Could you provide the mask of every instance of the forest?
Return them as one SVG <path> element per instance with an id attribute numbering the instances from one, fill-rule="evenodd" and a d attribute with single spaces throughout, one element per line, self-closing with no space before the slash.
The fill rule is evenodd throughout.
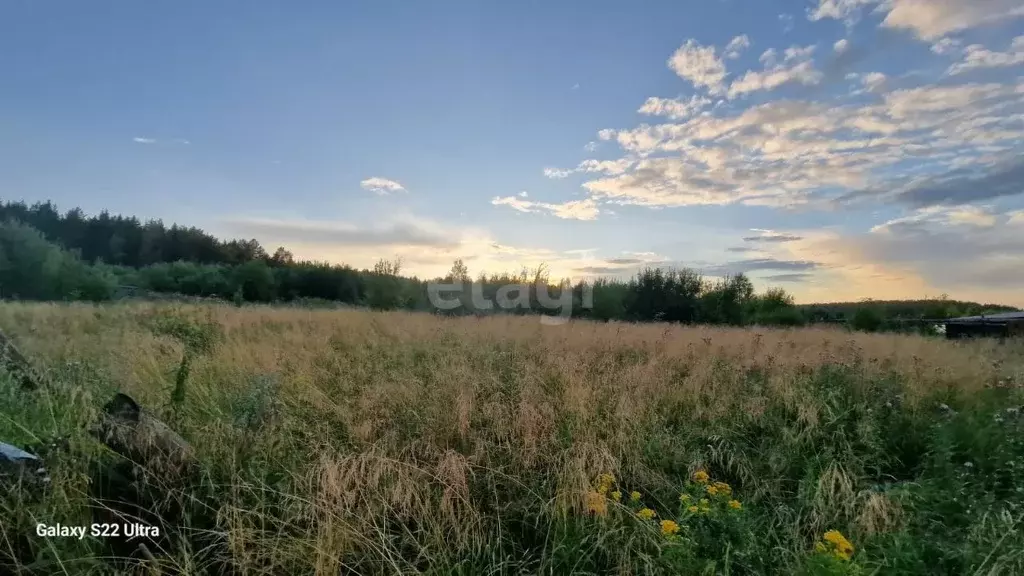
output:
<path id="1" fill-rule="evenodd" d="M 284 246 L 270 253 L 254 239 L 221 240 L 200 229 L 102 212 L 90 217 L 77 207 L 62 213 L 52 202 L 27 203 L 10 201 L 0 203 L 0 295 L 3 299 L 108 301 L 128 297 L 152 297 L 160 295 L 265 303 L 300 303 L 306 305 L 340 305 L 439 312 L 428 299 L 427 282 L 444 280 L 475 288 L 491 301 L 501 285 L 530 284 L 529 304 L 512 311 L 520 314 L 560 312 L 540 305 L 535 290 L 546 285 L 552 295 L 573 292 L 573 316 L 598 320 L 655 321 L 710 324 L 795 326 L 810 323 L 844 323 L 861 330 L 916 330 L 915 320 L 1015 310 L 1006 306 L 952 300 L 946 297 L 909 301 L 840 303 L 796 305 L 785 289 L 774 287 L 757 294 L 751 281 L 744 275 L 710 279 L 691 269 L 645 268 L 628 280 L 601 278 L 584 283 L 550 279 L 544 268 L 472 278 L 465 263 L 457 259 L 446 278 L 422 279 L 403 275 L 401 261 L 381 259 L 372 269 L 359 270 L 347 265 L 296 259 Z M 484 314 L 466 297 L 462 306 L 445 314 Z M 592 307 L 584 307 L 585 290 L 591 290 Z"/>

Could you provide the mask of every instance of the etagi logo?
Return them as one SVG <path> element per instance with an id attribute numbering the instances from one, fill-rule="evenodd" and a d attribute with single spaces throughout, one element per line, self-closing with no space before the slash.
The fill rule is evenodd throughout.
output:
<path id="1" fill-rule="evenodd" d="M 472 309 L 478 311 L 487 311 L 496 308 L 503 310 L 524 309 L 531 309 L 531 292 L 537 303 L 546 312 L 556 313 L 540 315 L 540 322 L 545 325 L 558 325 L 566 323 L 571 317 L 574 305 L 574 290 L 570 287 L 560 289 L 557 297 L 552 295 L 548 285 L 541 282 L 535 284 L 525 283 L 499 285 L 493 301 L 487 299 L 483 291 L 483 284 L 476 282 L 429 282 L 427 288 L 429 301 L 436 309 L 448 311 L 466 306 L 464 295 L 468 288 Z M 593 286 L 584 282 L 581 287 L 581 297 L 578 308 L 593 309 Z"/>

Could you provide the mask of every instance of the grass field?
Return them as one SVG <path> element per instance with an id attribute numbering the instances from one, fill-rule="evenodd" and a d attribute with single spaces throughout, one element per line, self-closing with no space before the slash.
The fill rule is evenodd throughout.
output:
<path id="1" fill-rule="evenodd" d="M 22 489 L 0 494 L 0 550 L 31 549 L 34 573 L 104 573 L 104 541 L 36 537 L 36 522 L 87 525 L 91 466 L 112 456 L 86 432 L 105 401 L 121 389 L 175 428 L 194 447 L 203 470 L 191 491 L 204 513 L 186 512 L 172 550 L 161 559 L 164 572 L 266 574 L 1024 574 L 1024 345 L 984 341 L 961 344 L 921 337 L 859 334 L 812 328 L 790 331 L 575 322 L 551 327 L 526 317 L 442 319 L 423 314 L 261 308 L 2 304 L 0 326 L 57 385 L 46 391 L 24 392 L 0 374 L 0 440 L 22 446 L 68 436 L 71 448 L 50 459 L 51 490 L 33 501 Z M 208 351 L 193 354 L 186 379 L 175 382 L 184 346 L 163 328 L 169 322 L 212 337 Z"/>

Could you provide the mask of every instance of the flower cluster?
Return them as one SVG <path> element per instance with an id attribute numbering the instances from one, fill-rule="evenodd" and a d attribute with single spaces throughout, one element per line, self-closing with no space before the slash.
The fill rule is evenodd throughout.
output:
<path id="1" fill-rule="evenodd" d="M 729 484 L 721 481 L 713 481 L 708 473 L 703 470 L 698 470 L 691 475 L 692 482 L 689 486 L 688 491 L 681 494 L 679 500 L 683 511 L 692 515 L 711 515 L 714 506 L 721 504 L 733 511 L 742 510 L 742 504 L 737 500 L 732 498 L 733 490 Z"/>
<path id="2" fill-rule="evenodd" d="M 663 537 L 672 542 L 677 542 L 687 538 L 687 534 L 698 525 L 689 523 L 699 517 L 710 516 L 723 519 L 733 516 L 743 508 L 739 500 L 733 498 L 733 489 L 729 484 L 719 481 L 713 481 L 707 471 L 699 470 L 693 474 L 685 490 L 679 497 L 680 508 L 678 514 L 667 513 L 659 518 L 659 513 L 654 509 L 644 504 L 642 494 L 638 491 L 628 491 L 628 498 L 624 498 L 624 490 L 616 487 L 616 480 L 613 475 L 605 473 L 598 476 L 594 485 L 585 495 L 585 508 L 589 514 L 603 518 L 609 514 L 609 500 L 613 503 L 611 509 L 621 510 L 645 523 L 656 521 L 651 527 L 658 529 Z"/>
<path id="3" fill-rule="evenodd" d="M 644 520 L 651 520 L 656 516 L 656 512 L 650 508 L 644 507 L 637 512 L 638 517 Z"/>
<path id="4" fill-rule="evenodd" d="M 821 541 L 816 543 L 815 550 L 820 553 L 830 554 L 842 560 L 847 561 L 851 558 L 854 552 L 854 546 L 850 542 L 842 533 L 837 530 L 830 530 L 825 532 Z"/>

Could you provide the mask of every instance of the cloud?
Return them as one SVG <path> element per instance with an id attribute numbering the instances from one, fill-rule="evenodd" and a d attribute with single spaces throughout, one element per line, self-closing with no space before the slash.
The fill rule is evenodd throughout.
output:
<path id="1" fill-rule="evenodd" d="M 782 25 L 782 29 L 783 33 L 791 32 L 794 26 L 794 17 L 790 14 L 783 13 L 778 15 L 778 20 Z"/>
<path id="2" fill-rule="evenodd" d="M 157 140 L 152 138 L 140 137 L 134 137 L 133 140 L 134 142 L 142 144 L 152 144 L 157 142 Z"/>
<path id="3" fill-rule="evenodd" d="M 674 71 L 678 76 L 690 82 L 697 88 L 706 88 L 710 94 L 715 95 L 725 92 L 724 81 L 727 75 L 725 63 L 717 56 L 715 46 L 703 46 L 690 39 L 673 53 L 667 63 L 670 69 Z"/>
<path id="4" fill-rule="evenodd" d="M 846 39 L 840 39 L 834 43 L 833 47 L 835 52 L 840 53 L 845 52 L 849 47 L 849 41 Z"/>
<path id="5" fill-rule="evenodd" d="M 879 0 L 819 0 L 817 7 L 808 9 L 808 19 L 812 21 L 816 21 L 827 18 L 846 21 L 847 25 L 852 25 L 859 18 L 860 12 L 863 7 L 873 5 Z"/>
<path id="6" fill-rule="evenodd" d="M 765 276 L 764 280 L 771 282 L 788 283 L 800 283 L 805 282 L 813 278 L 813 275 L 808 273 L 785 273 L 783 274 L 778 274 Z"/>
<path id="7" fill-rule="evenodd" d="M 575 173 L 590 173 L 621 174 L 631 167 L 636 162 L 632 159 L 624 158 L 616 160 L 605 160 L 587 159 L 580 162 L 575 168 L 569 169 L 545 168 L 544 173 L 546 177 L 554 179 L 563 179 Z"/>
<path id="8" fill-rule="evenodd" d="M 859 75 L 859 79 L 867 92 L 877 93 L 885 91 L 888 79 L 885 74 L 878 72 L 871 72 L 865 74 Z"/>
<path id="9" fill-rule="evenodd" d="M 727 276 L 767 270 L 772 271 L 783 271 L 800 272 L 814 270 L 820 266 L 817 262 L 806 260 L 802 261 L 778 260 L 771 258 L 760 258 L 735 261 L 706 267 L 701 271 L 712 276 Z"/>
<path id="10" fill-rule="evenodd" d="M 808 10 L 808 18 L 813 21 L 828 18 L 842 20 L 849 26 L 858 20 L 863 10 L 869 7 L 884 15 L 882 27 L 909 31 L 921 40 L 936 41 L 947 34 L 998 22 L 1004 22 L 1024 15 L 1024 4 L 1019 0 L 818 0 L 818 5 Z"/>
<path id="11" fill-rule="evenodd" d="M 878 233 L 891 233 L 898 230 L 904 232 L 911 232 L 923 226 L 930 227 L 935 225 L 948 226 L 963 226 L 975 228 L 986 228 L 996 225 L 999 219 L 997 215 L 990 207 L 978 206 L 955 206 L 951 207 L 939 206 L 932 206 L 916 210 L 911 215 L 890 220 L 882 224 L 873 227 L 870 231 Z"/>
<path id="12" fill-rule="evenodd" d="M 387 195 L 394 192 L 405 191 L 407 190 L 399 183 L 393 180 L 379 177 L 371 177 L 360 182 L 360 186 L 364 189 L 379 195 Z"/>
<path id="13" fill-rule="evenodd" d="M 563 219 L 588 220 L 595 220 L 601 214 L 596 202 L 592 199 L 586 199 L 555 204 L 530 201 L 510 196 L 508 197 L 494 197 L 491 202 L 495 206 L 505 205 L 523 213 L 546 212 Z"/>
<path id="14" fill-rule="evenodd" d="M 333 244 L 367 246 L 393 246 L 397 245 L 436 248 L 450 248 L 458 245 L 458 238 L 446 233 L 442 228 L 413 220 L 409 220 L 365 226 L 344 222 L 333 222 L 302 220 L 282 220 L 251 218 L 230 219 L 226 223 L 230 229 L 245 236 L 271 237 L 280 242 L 293 242 L 305 244 Z"/>
<path id="15" fill-rule="evenodd" d="M 835 229 L 808 229 L 797 232 L 804 240 L 764 246 L 770 257 L 779 260 L 812 260 L 820 265 L 812 271 L 814 282 L 801 285 L 793 291 L 801 301 L 831 301 L 854 300 L 869 296 L 879 299 L 919 298 L 947 293 L 956 298 L 1024 306 L 1024 292 L 1019 291 L 1024 282 L 1024 211 L 999 209 L 993 206 L 944 206 L 917 209 L 883 222 L 863 232 Z"/>
<path id="16" fill-rule="evenodd" d="M 567 170 L 548 167 L 543 169 L 543 173 L 547 178 L 556 179 L 563 179 L 567 177 L 573 173 L 573 170 Z"/>
<path id="17" fill-rule="evenodd" d="M 959 51 L 962 44 L 962 40 L 946 37 L 948 38 L 942 38 L 931 45 L 930 49 L 933 53 L 941 55 L 950 54 Z"/>
<path id="18" fill-rule="evenodd" d="M 941 175 L 922 178 L 913 182 L 896 193 L 895 199 L 919 207 L 942 205 L 956 205 L 1017 195 L 1024 192 L 1024 158 L 1018 157 L 994 165 L 975 169 L 957 169 Z"/>
<path id="19" fill-rule="evenodd" d="M 522 191 L 517 195 L 520 197 L 524 198 L 528 197 L 528 193 L 526 191 Z"/>
<path id="20" fill-rule="evenodd" d="M 611 266 L 583 266 L 585 267 L 574 268 L 573 271 L 579 274 L 589 276 L 618 276 L 631 275 L 635 273 L 636 269 Z"/>
<path id="21" fill-rule="evenodd" d="M 757 236 L 750 236 L 742 238 L 744 242 L 754 242 L 777 243 L 797 241 L 802 240 L 804 237 L 795 235 L 775 232 L 770 230 L 758 229 L 754 229 L 752 230 L 761 233 Z"/>
<path id="22" fill-rule="evenodd" d="M 723 53 L 726 58 L 733 59 L 738 58 L 743 51 L 751 46 L 751 43 L 748 36 L 744 34 L 733 38 L 727 45 L 724 50 Z"/>
<path id="23" fill-rule="evenodd" d="M 1010 301 L 1021 302 L 1020 286 L 1024 284 L 1024 222 L 1015 222 L 1012 213 L 1004 214 L 982 207 L 953 207 L 940 209 L 932 208 L 920 210 L 907 217 L 895 219 L 873 228 L 867 234 L 844 238 L 842 246 L 835 246 L 855 259 L 871 261 L 898 270 L 909 270 L 929 285 L 946 290 L 983 290 L 1004 289 L 1017 292 L 1017 296 L 1002 295 Z"/>
<path id="24" fill-rule="evenodd" d="M 813 85 L 819 83 L 822 78 L 822 73 L 814 69 L 812 57 L 815 47 L 811 45 L 805 47 L 793 46 L 785 50 L 783 61 L 778 62 L 775 50 L 769 50 L 762 54 L 761 60 L 766 68 L 762 71 L 749 71 L 743 76 L 732 83 L 728 90 L 728 97 L 732 98 L 755 91 L 772 90 L 788 83 L 799 83 L 805 85 Z"/>
<path id="25" fill-rule="evenodd" d="M 1024 5 L 1018 0 L 891 0 L 888 12 L 882 25 L 886 27 L 909 30 L 922 40 L 937 40 L 946 34 L 1014 18 L 1024 15 Z"/>
<path id="26" fill-rule="evenodd" d="M 449 270 L 454 259 L 459 258 L 465 261 L 474 275 L 480 272 L 492 274 L 546 265 L 553 278 L 570 277 L 573 269 L 595 263 L 591 250 L 570 249 L 558 250 L 541 246 L 511 245 L 500 242 L 484 229 L 438 222 L 410 215 L 399 215 L 387 221 L 368 224 L 330 221 L 290 220 L 240 217 L 221 222 L 223 234 L 255 238 L 265 246 L 286 245 L 298 258 L 348 264 L 360 268 L 370 268 L 380 258 L 400 258 L 404 273 L 426 278 L 440 277 Z"/>
<path id="27" fill-rule="evenodd" d="M 608 264 L 623 265 L 631 265 L 642 264 L 646 262 L 644 259 L 636 258 L 616 258 L 607 260 Z"/>
<path id="28" fill-rule="evenodd" d="M 584 190 L 598 199 L 625 204 L 658 207 L 741 203 L 750 205 L 787 206 L 862 198 L 891 201 L 896 191 L 927 176 L 974 166 L 982 168 L 1019 148 L 1024 136 L 1024 84 L 988 84 L 930 85 L 888 91 L 888 80 L 875 73 L 859 77 L 878 96 L 853 103 L 828 103 L 806 100 L 775 100 L 737 110 L 724 107 L 673 122 L 611 131 L 625 155 L 615 165 L 623 171 L 583 182 Z"/>
<path id="29" fill-rule="evenodd" d="M 951 76 L 972 70 L 984 68 L 1009 67 L 1024 64 L 1024 36 L 1017 36 L 1012 42 L 1008 50 L 1004 52 L 997 52 L 988 50 L 984 46 L 977 44 L 967 46 L 963 51 L 963 60 L 952 64 L 947 71 Z"/>
<path id="30" fill-rule="evenodd" d="M 627 253 L 630 257 L 609 258 L 590 262 L 585 265 L 574 268 L 573 273 L 589 276 L 613 276 L 617 277 L 632 276 L 640 269 L 646 266 L 655 266 L 668 263 L 667 259 L 654 253 Z"/>
<path id="31" fill-rule="evenodd" d="M 730 247 L 726 248 L 726 251 L 734 253 L 740 253 L 755 252 L 759 250 L 758 248 L 746 246 L 740 246 L 736 247 Z"/>
<path id="32" fill-rule="evenodd" d="M 598 144 L 597 142 L 591 141 L 584 145 L 584 150 L 588 152 L 593 152 L 597 150 Z"/>
<path id="33" fill-rule="evenodd" d="M 638 110 L 639 113 L 649 115 L 662 116 L 675 120 L 690 117 L 704 108 L 713 101 L 703 96 L 693 95 L 688 101 L 677 99 L 668 99 L 656 97 L 649 97 Z"/>

